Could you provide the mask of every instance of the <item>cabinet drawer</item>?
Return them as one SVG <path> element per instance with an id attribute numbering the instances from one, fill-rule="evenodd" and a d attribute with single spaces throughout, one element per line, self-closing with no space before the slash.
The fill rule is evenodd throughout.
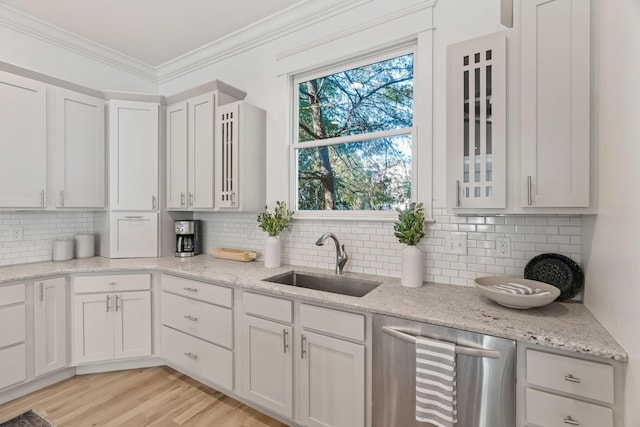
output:
<path id="1" fill-rule="evenodd" d="M 233 390 L 233 352 L 174 330 L 166 326 L 162 326 L 162 357 L 179 367 L 185 368 L 185 373 L 191 373 L 211 382 L 230 390 Z"/>
<path id="2" fill-rule="evenodd" d="M 11 347 L 0 350 L 0 389 L 26 380 L 26 357 L 25 344 L 21 344 L 16 346 Z"/>
<path id="3" fill-rule="evenodd" d="M 253 293 L 245 292 L 243 295 L 243 305 L 245 313 L 254 315 L 283 322 L 290 323 L 293 321 L 293 313 L 292 309 L 293 305 L 292 301 Z"/>
<path id="4" fill-rule="evenodd" d="M 225 287 L 168 275 L 162 275 L 162 289 L 165 291 L 210 303 L 230 308 L 232 307 L 232 289 Z"/>
<path id="5" fill-rule="evenodd" d="M 228 309 L 168 293 L 163 292 L 162 297 L 162 323 L 171 327 L 227 348 L 231 349 L 233 344 L 232 335 L 232 311 Z"/>
<path id="6" fill-rule="evenodd" d="M 573 420 L 581 427 L 613 427 L 613 411 L 609 408 L 584 402 L 540 391 L 526 388 L 526 418 L 527 422 L 539 427 L 566 427 L 569 425 L 575 425 L 565 421 Z"/>
<path id="7" fill-rule="evenodd" d="M 26 285 L 22 284 L 0 287 L 0 307 L 13 304 L 25 302 L 25 286 Z"/>
<path id="8" fill-rule="evenodd" d="M 306 304 L 301 304 L 300 309 L 300 315 L 301 323 L 304 328 L 312 329 L 317 331 L 324 332 L 354 340 L 365 341 L 365 315 L 340 311 Z"/>
<path id="9" fill-rule="evenodd" d="M 0 348 L 25 341 L 25 324 L 26 320 L 25 313 L 25 305 L 23 304 L 13 306 L 0 308 L 0 325 L 2 325 L 2 331 L 0 334 Z M 6 325 L 12 325 L 9 327 Z"/>
<path id="10" fill-rule="evenodd" d="M 526 370 L 528 383 L 609 403 L 614 403 L 614 378 L 613 367 L 610 365 L 548 353 L 532 350 L 526 350 Z"/>
<path id="11" fill-rule="evenodd" d="M 89 276 L 79 276 L 73 277 L 73 285 L 74 293 L 113 292 L 141 290 L 150 290 L 150 274 L 128 274 L 126 275 L 111 275 Z"/>

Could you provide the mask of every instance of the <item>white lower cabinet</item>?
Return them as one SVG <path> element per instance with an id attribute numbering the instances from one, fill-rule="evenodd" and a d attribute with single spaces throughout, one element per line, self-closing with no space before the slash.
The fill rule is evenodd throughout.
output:
<path id="1" fill-rule="evenodd" d="M 0 389 L 25 381 L 27 377 L 26 366 L 26 347 L 25 343 L 26 339 L 25 288 L 25 284 L 18 284 L 8 286 L 0 287 L 0 325 L 3 325 L 0 335 Z"/>
<path id="2" fill-rule="evenodd" d="M 225 287 L 168 275 L 162 275 L 161 318 L 162 323 L 161 336 L 161 349 L 162 357 L 177 369 L 208 383 L 229 390 L 234 389 L 233 366 L 233 328 L 232 289 Z"/>
<path id="3" fill-rule="evenodd" d="M 111 291 L 117 289 L 119 276 L 115 275 L 105 276 L 86 276 L 74 278 L 73 319 L 73 338 L 74 360 L 77 364 L 147 356 L 151 356 L 151 313 L 150 274 L 140 274 L 138 275 L 125 275 L 130 281 L 132 276 L 137 278 L 137 290 Z M 90 288 L 82 282 L 95 285 Z M 94 292 L 84 294 L 79 292 Z"/>
<path id="4" fill-rule="evenodd" d="M 364 315 L 336 310 L 248 292 L 243 292 L 243 299 L 241 360 L 243 377 L 241 393 L 243 397 L 271 411 L 305 426 L 358 427 L 366 425 L 366 333 Z M 297 313 L 294 317 L 294 305 L 298 307 Z"/>
<path id="5" fill-rule="evenodd" d="M 623 427 L 623 367 L 621 363 L 611 360 L 601 359 L 586 355 L 572 354 L 559 350 L 541 350 L 537 347 L 518 343 L 518 378 L 517 385 L 518 395 L 517 400 L 518 426 L 533 427 L 562 427 L 571 426 L 594 427 Z"/>
<path id="6" fill-rule="evenodd" d="M 241 357 L 244 375 L 243 380 L 243 386 L 245 397 L 287 418 L 293 418 L 293 349 L 291 342 L 293 335 L 293 330 L 292 326 L 254 317 L 250 315 L 243 315 L 243 349 Z"/>
<path id="7" fill-rule="evenodd" d="M 66 367 L 67 363 L 67 305 L 66 278 L 62 277 L 54 279 L 45 280 L 34 283 L 34 299 L 33 303 L 34 317 L 34 357 L 35 377 Z"/>

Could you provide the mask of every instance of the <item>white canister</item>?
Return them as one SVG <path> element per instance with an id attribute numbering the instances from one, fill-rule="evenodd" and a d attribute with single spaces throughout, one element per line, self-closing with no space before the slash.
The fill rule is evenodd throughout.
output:
<path id="1" fill-rule="evenodd" d="M 83 233 L 75 235 L 75 258 L 87 258 L 95 256 L 95 242 L 93 233 Z"/>
<path id="2" fill-rule="evenodd" d="M 52 241 L 52 257 L 53 261 L 61 261 L 73 259 L 74 251 L 74 241 L 71 239 L 57 239 Z"/>

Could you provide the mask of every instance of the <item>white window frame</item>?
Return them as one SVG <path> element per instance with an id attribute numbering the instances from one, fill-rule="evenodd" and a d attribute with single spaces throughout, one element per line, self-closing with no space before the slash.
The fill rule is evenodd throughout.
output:
<path id="1" fill-rule="evenodd" d="M 417 39 L 403 45 L 376 51 L 356 58 L 290 76 L 291 108 L 292 115 L 291 120 L 292 126 L 290 140 L 290 204 L 294 209 L 296 219 L 327 219 L 392 221 L 397 219 L 397 211 L 357 210 L 298 210 L 298 165 L 296 151 L 298 149 L 341 144 L 360 141 L 371 140 L 400 135 L 411 135 L 412 156 L 411 175 L 411 201 L 419 201 L 428 204 L 427 216 L 430 216 L 431 199 L 427 200 L 418 200 L 420 194 L 419 189 L 420 185 L 417 170 L 419 162 L 418 157 L 418 116 L 416 111 L 421 111 L 417 88 L 423 87 L 418 45 Z M 360 134 L 314 141 L 298 142 L 299 112 L 299 83 L 371 64 L 412 53 L 414 59 L 413 82 L 414 86 L 413 113 L 413 126 L 406 128 Z M 427 166 L 431 169 L 431 161 Z M 430 187 L 430 182 L 424 184 Z M 432 145 L 429 139 L 429 147 Z"/>

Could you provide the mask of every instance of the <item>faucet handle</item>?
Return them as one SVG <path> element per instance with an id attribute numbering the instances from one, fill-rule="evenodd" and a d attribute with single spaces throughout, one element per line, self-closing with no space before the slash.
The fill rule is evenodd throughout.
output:
<path id="1" fill-rule="evenodd" d="M 344 244 L 340 247 L 342 248 L 342 253 L 340 254 L 338 264 L 340 272 L 342 272 L 342 270 L 346 264 L 349 258 L 349 257 L 345 249 L 345 245 Z"/>

